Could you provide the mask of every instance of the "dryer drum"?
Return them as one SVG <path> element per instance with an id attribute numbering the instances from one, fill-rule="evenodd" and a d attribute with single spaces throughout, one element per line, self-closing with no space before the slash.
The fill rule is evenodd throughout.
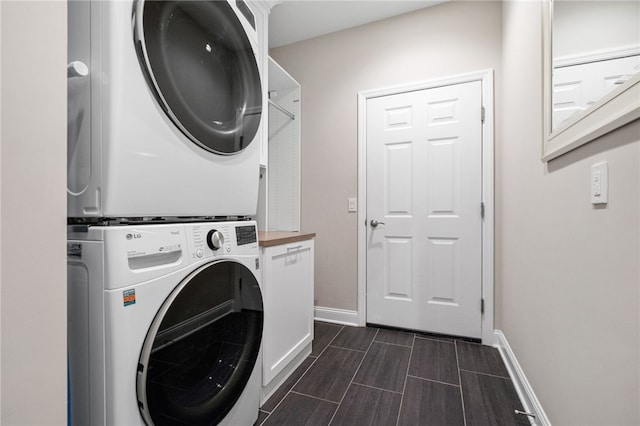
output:
<path id="1" fill-rule="evenodd" d="M 175 288 L 158 312 L 147 334 L 140 357 L 137 380 L 138 402 L 144 421 L 150 425 L 184 424 L 197 425 L 216 425 L 231 410 L 245 388 L 257 361 L 262 338 L 263 320 L 262 296 L 256 279 L 247 267 L 232 261 L 222 261 L 205 265 L 194 272 Z"/>
<path id="2" fill-rule="evenodd" d="M 145 1 L 138 4 L 135 21 L 139 58 L 156 97 L 171 120 L 190 139 L 207 150 L 222 154 L 231 154 L 242 150 L 252 142 L 260 125 L 262 106 L 262 94 L 259 71 L 253 49 L 240 21 L 227 1 Z"/>

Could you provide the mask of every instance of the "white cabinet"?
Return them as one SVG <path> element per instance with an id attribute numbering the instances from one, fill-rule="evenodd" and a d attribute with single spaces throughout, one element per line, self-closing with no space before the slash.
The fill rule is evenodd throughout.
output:
<path id="1" fill-rule="evenodd" d="M 286 378 L 311 351 L 311 345 L 313 338 L 313 287 L 314 243 L 312 239 L 288 243 L 261 248 L 262 278 L 264 313 L 263 352 L 263 398 L 266 399 Z"/>

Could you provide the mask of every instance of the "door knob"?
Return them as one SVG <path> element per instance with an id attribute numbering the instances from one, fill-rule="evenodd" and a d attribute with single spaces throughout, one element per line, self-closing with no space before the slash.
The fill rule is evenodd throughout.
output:
<path id="1" fill-rule="evenodd" d="M 73 61 L 67 65 L 67 78 L 84 77 L 88 75 L 89 71 L 87 66 L 83 62 L 79 61 Z"/>
<path id="2" fill-rule="evenodd" d="M 383 222 L 378 221 L 374 219 L 370 221 L 370 225 L 375 228 L 379 225 L 387 225 Z"/>

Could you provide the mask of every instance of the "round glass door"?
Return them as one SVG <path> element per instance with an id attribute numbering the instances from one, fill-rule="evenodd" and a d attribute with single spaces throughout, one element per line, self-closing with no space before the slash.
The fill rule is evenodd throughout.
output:
<path id="1" fill-rule="evenodd" d="M 147 77 L 156 97 L 169 117 L 180 130 L 195 143 L 213 153 L 230 154 L 241 151 L 253 141 L 260 123 L 262 108 L 262 93 L 259 70 L 251 44 L 236 14 L 226 1 L 139 1 L 136 11 L 136 34 L 139 56 Z"/>
<path id="2" fill-rule="evenodd" d="M 150 425 L 188 424 L 193 425 L 215 425 L 231 410 L 245 388 L 256 363 L 262 339 L 263 319 L 262 296 L 257 282 L 250 270 L 238 263 L 230 261 L 221 261 L 205 265 L 194 272 L 176 287 L 158 312 L 145 339 L 138 366 L 137 383 L 138 403 L 145 422 Z"/>

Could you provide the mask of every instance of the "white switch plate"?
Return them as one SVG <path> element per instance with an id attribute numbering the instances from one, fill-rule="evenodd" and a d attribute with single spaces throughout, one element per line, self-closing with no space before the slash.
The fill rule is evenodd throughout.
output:
<path id="1" fill-rule="evenodd" d="M 357 198 L 349 198 L 348 201 L 348 212 L 356 212 L 357 210 Z"/>
<path id="2" fill-rule="evenodd" d="M 591 176 L 590 180 L 591 194 L 591 203 L 595 205 L 600 204 L 606 204 L 608 201 L 608 165 L 606 161 L 591 165 Z"/>

